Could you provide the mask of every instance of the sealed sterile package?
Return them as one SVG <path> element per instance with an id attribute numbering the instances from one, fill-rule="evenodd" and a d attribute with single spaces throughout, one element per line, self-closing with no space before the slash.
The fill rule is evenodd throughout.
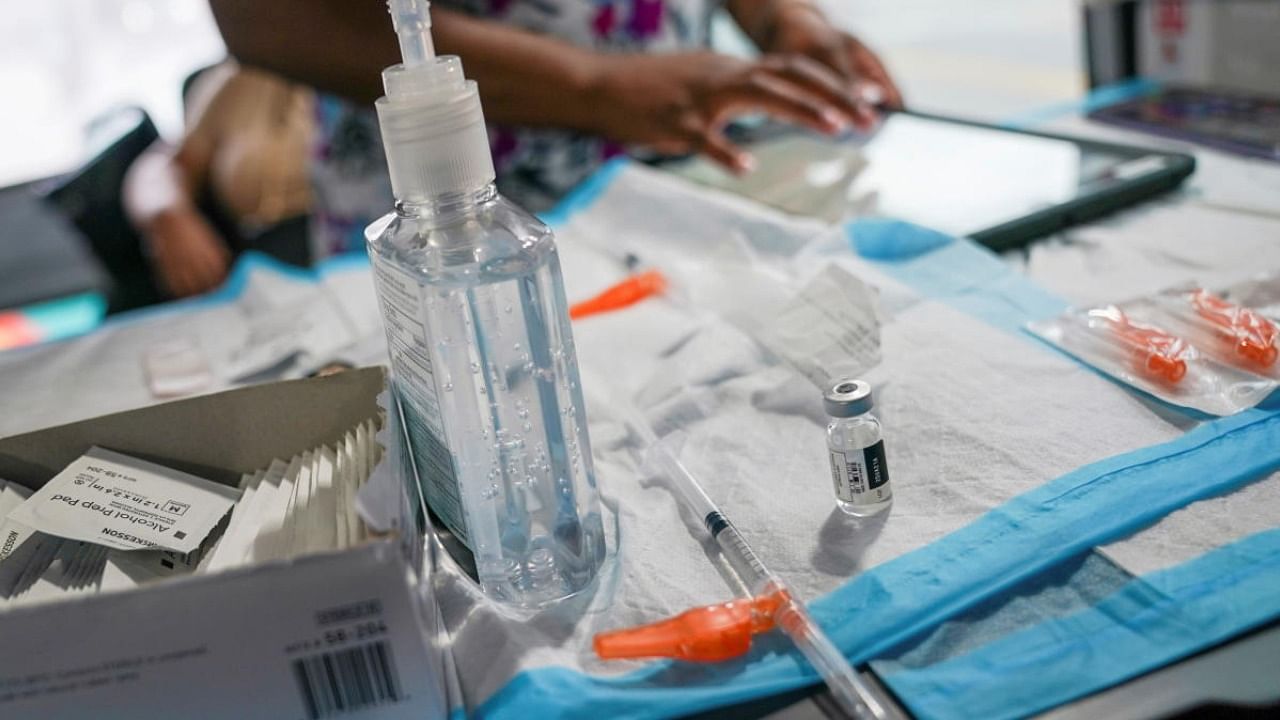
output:
<path id="1" fill-rule="evenodd" d="M 1276 323 L 1262 312 L 1242 302 L 1228 300 L 1223 294 L 1213 292 L 1198 285 L 1191 284 L 1165 290 L 1151 297 L 1135 301 L 1126 309 L 1135 317 L 1162 325 L 1185 339 L 1207 356 L 1224 365 L 1280 382 L 1280 332 Z"/>
<path id="2" fill-rule="evenodd" d="M 1030 331 L 1104 373 L 1171 404 L 1219 416 L 1231 415 L 1257 405 L 1277 387 L 1277 381 L 1220 361 L 1174 330 L 1156 313 L 1153 299 L 1145 298 L 1121 304 L 1082 309 L 1074 308 L 1052 319 L 1027 324 Z"/>
<path id="3" fill-rule="evenodd" d="M 837 263 L 825 262 L 802 281 L 760 257 L 746 237 L 731 234 L 717 256 L 717 272 L 710 277 L 672 273 L 678 286 L 688 290 L 681 300 L 703 311 L 709 311 L 729 321 L 774 355 L 788 363 L 818 387 L 826 387 L 835 377 L 860 375 L 880 362 L 880 319 L 877 290 Z"/>

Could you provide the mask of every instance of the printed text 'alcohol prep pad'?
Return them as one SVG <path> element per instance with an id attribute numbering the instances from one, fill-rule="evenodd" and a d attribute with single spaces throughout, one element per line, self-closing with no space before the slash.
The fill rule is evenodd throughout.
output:
<path id="1" fill-rule="evenodd" d="M 236 489 L 142 460 L 95 447 L 68 466 L 11 513 L 10 518 L 44 533 L 125 550 L 160 548 L 185 553 L 195 550 L 235 502 L 239 494 Z"/>

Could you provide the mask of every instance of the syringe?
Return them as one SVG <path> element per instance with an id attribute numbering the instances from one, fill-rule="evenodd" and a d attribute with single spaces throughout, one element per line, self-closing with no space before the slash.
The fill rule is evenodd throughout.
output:
<path id="1" fill-rule="evenodd" d="M 773 620 L 789 637 L 822 678 L 841 709 L 853 718 L 883 720 L 890 716 L 870 688 L 811 617 L 793 592 L 763 564 L 742 535 L 707 494 L 696 478 L 680 460 L 667 441 L 659 438 L 648 423 L 635 412 L 629 412 L 625 421 L 631 432 L 639 436 L 646 448 L 644 462 L 667 477 L 681 502 L 702 521 L 742 584 L 757 598 L 777 598 L 779 602 L 763 605 L 773 608 Z"/>

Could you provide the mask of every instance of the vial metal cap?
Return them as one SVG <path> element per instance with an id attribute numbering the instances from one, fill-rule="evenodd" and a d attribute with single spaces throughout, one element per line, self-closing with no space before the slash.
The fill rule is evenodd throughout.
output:
<path id="1" fill-rule="evenodd" d="M 869 412 L 873 407 L 874 403 L 870 385 L 864 381 L 851 379 L 837 380 L 824 395 L 824 410 L 830 417 L 845 418 L 852 417 Z"/>

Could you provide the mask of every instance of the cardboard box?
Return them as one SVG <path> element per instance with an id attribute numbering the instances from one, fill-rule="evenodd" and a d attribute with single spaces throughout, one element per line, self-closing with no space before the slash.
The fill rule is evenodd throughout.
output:
<path id="1" fill-rule="evenodd" d="M 444 657 L 436 644 L 438 613 L 414 570 L 420 537 L 381 539 L 355 548 L 209 575 L 179 577 L 132 590 L 15 609 L 0 614 L 0 718 L 85 718 L 213 717 L 305 719 L 310 718 L 430 718 L 447 716 Z M 341 437 L 349 429 L 380 412 L 375 399 L 387 381 L 383 369 L 371 368 L 320 378 L 262 385 L 115 414 L 0 440 L 0 476 L 35 489 L 94 444 L 229 484 L 236 484 L 240 475 Z"/>

